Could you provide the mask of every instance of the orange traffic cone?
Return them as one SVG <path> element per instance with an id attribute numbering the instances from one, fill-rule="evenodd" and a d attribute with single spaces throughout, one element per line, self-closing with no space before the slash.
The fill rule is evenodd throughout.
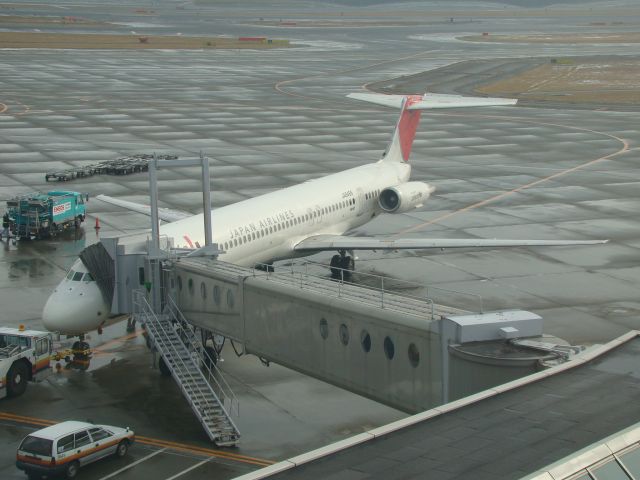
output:
<path id="1" fill-rule="evenodd" d="M 99 219 L 100 218 L 96 217 L 95 222 L 95 229 L 98 230 L 101 228 L 100 225 Z"/>

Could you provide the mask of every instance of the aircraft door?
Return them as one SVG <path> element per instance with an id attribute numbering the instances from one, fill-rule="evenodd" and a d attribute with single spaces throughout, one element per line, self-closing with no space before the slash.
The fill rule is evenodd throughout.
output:
<path id="1" fill-rule="evenodd" d="M 356 190 L 356 216 L 361 216 L 364 212 L 365 214 L 366 207 L 365 196 L 363 191 L 361 187 Z"/>

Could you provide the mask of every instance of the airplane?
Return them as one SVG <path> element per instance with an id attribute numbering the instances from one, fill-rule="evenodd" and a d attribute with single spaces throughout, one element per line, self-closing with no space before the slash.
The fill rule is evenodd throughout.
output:
<path id="1" fill-rule="evenodd" d="M 212 210 L 213 240 L 223 252 L 218 259 L 243 266 L 272 265 L 274 261 L 309 255 L 323 251 L 335 251 L 329 266 L 332 276 L 338 277 L 355 269 L 353 251 L 360 250 L 442 249 L 447 248 L 588 245 L 603 243 L 607 240 L 534 240 L 409 238 L 399 239 L 344 236 L 346 232 L 367 223 L 380 214 L 400 214 L 422 206 L 436 188 L 428 183 L 410 180 L 411 169 L 409 158 L 422 110 L 440 108 L 514 105 L 517 101 L 512 99 L 431 94 L 419 95 L 387 95 L 367 93 L 351 93 L 348 98 L 400 108 L 400 115 L 388 147 L 378 161 L 312 180 Z M 105 301 L 96 283 L 79 258 L 48 299 L 44 308 L 42 318 L 46 329 L 68 336 L 79 336 L 106 326 L 123 317 L 112 319 L 110 304 Z M 203 213 L 196 215 L 162 208 L 159 213 L 161 220 L 168 222 L 160 227 L 160 235 L 174 238 L 177 247 L 196 249 L 204 245 Z M 99 195 L 98 199 L 139 213 L 150 214 L 149 206 Z"/>

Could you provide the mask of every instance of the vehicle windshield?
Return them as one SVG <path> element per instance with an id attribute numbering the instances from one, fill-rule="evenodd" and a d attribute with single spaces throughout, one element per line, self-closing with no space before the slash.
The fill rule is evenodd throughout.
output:
<path id="1" fill-rule="evenodd" d="M 53 440 L 45 439 L 29 435 L 25 438 L 20 446 L 19 450 L 29 453 L 37 455 L 46 456 L 51 456 L 52 452 Z"/>

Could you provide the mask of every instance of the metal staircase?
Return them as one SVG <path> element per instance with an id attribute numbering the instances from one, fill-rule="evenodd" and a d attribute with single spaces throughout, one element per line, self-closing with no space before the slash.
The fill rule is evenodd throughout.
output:
<path id="1" fill-rule="evenodd" d="M 231 414 L 239 415 L 239 407 L 237 399 L 214 362 L 209 359 L 205 360 L 206 351 L 200 340 L 192 330 L 171 298 L 169 298 L 163 314 L 155 314 L 142 292 L 134 292 L 135 318 L 144 324 L 152 347 L 156 349 L 209 437 L 218 446 L 236 446 L 240 438 L 240 433 L 232 419 Z"/>

